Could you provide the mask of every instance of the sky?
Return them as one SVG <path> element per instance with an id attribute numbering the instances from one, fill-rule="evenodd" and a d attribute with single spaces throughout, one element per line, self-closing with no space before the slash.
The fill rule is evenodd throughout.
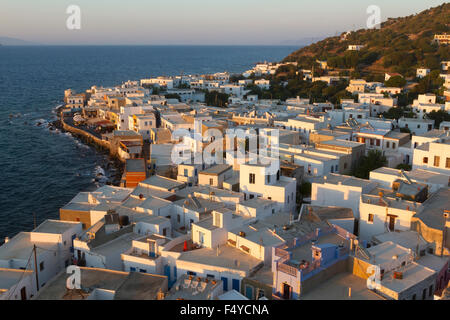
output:
<path id="1" fill-rule="evenodd" d="M 0 37 L 12 37 L 41 44 L 56 45 L 175 45 L 179 44 L 202 45 L 284 45 L 301 44 L 346 31 L 365 28 L 368 17 L 366 10 L 369 5 L 380 6 L 382 21 L 390 17 L 406 16 L 441 4 L 446 1 L 429 0 L 274 0 L 100 0 L 0 0 Z M 71 5 L 78 5 L 81 11 L 81 25 L 79 30 L 69 30 L 65 23 L 69 17 L 65 10 Z"/>

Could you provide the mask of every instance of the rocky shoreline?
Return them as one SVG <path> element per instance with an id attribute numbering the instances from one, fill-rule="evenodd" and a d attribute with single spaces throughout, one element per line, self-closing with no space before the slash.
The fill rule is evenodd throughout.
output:
<path id="1" fill-rule="evenodd" d="M 124 163 L 113 154 L 111 153 L 110 149 L 96 143 L 94 139 L 89 138 L 89 136 L 80 134 L 76 132 L 67 130 L 63 123 L 60 119 L 58 119 L 48 123 L 48 128 L 50 131 L 59 130 L 63 133 L 67 132 L 87 146 L 91 146 L 95 148 L 97 152 L 106 155 L 108 158 L 108 160 L 100 166 L 110 173 L 109 177 L 105 183 L 106 185 L 120 186 L 121 181 L 124 170 Z M 101 182 L 104 176 L 102 174 L 98 174 L 95 178 L 95 182 Z M 56 111 L 59 116 L 60 107 Z"/>

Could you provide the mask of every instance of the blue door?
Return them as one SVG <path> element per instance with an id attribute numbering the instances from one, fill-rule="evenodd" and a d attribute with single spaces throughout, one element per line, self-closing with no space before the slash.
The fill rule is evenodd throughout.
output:
<path id="1" fill-rule="evenodd" d="M 164 268 L 164 274 L 166 277 L 167 275 L 169 286 L 171 282 L 170 271 L 170 266 L 168 265 L 167 264 Z"/>
<path id="2" fill-rule="evenodd" d="M 228 279 L 225 277 L 221 277 L 221 279 L 223 283 L 223 289 L 224 291 L 228 291 Z"/>
<path id="3" fill-rule="evenodd" d="M 70 250 L 71 253 L 75 252 L 74 251 L 73 242 L 76 237 L 76 234 L 72 235 L 71 241 L 72 239 Z"/>
<path id="4" fill-rule="evenodd" d="M 248 285 L 246 285 L 245 288 L 245 293 L 246 297 L 250 299 L 251 301 L 253 298 L 253 287 L 252 287 Z"/>
<path id="5" fill-rule="evenodd" d="M 233 289 L 239 292 L 240 288 L 240 284 L 238 279 L 233 279 L 232 282 L 232 289 Z"/>

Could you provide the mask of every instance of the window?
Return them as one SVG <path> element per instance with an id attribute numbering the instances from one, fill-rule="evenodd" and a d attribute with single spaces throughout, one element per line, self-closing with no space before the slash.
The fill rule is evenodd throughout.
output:
<path id="1" fill-rule="evenodd" d="M 440 158 L 439 156 L 435 156 L 434 159 L 434 165 L 435 167 L 439 167 L 440 163 Z"/>
<path id="2" fill-rule="evenodd" d="M 424 157 L 423 160 L 423 164 L 428 164 L 428 157 Z"/>
<path id="3" fill-rule="evenodd" d="M 425 300 L 426 299 L 426 295 L 427 289 L 425 289 L 427 288 L 423 289 L 422 300 Z"/>
<path id="4" fill-rule="evenodd" d="M 177 218 L 177 222 L 180 223 L 181 219 L 180 220 L 180 216 L 178 213 Z"/>
<path id="5" fill-rule="evenodd" d="M 212 185 L 214 184 L 214 181 L 211 177 L 209 180 L 209 184 Z"/>
<path id="6" fill-rule="evenodd" d="M 270 175 L 267 175 L 267 183 L 270 183 L 271 177 Z"/>
<path id="7" fill-rule="evenodd" d="M 43 271 L 44 269 L 44 262 L 43 260 L 40 264 L 40 271 Z"/>
<path id="8" fill-rule="evenodd" d="M 147 273 L 147 270 L 143 269 L 142 270 L 141 268 L 139 272 L 143 273 Z"/>
<path id="9" fill-rule="evenodd" d="M 396 143 L 392 143 L 392 149 L 395 149 L 396 147 Z"/>
<path id="10" fill-rule="evenodd" d="M 187 177 L 188 175 L 188 169 L 184 169 L 184 176 Z"/>
<path id="11" fill-rule="evenodd" d="M 446 158 L 446 168 L 449 169 L 450 169 L 450 158 Z"/>
<path id="12" fill-rule="evenodd" d="M 253 199 L 254 197 L 253 193 L 252 195 L 251 193 L 249 196 L 250 199 Z"/>
<path id="13" fill-rule="evenodd" d="M 389 148 L 390 148 L 390 144 L 389 140 L 386 144 L 386 147 Z"/>
<path id="14" fill-rule="evenodd" d="M 433 295 L 433 286 L 432 284 L 429 288 L 429 297 L 432 297 Z"/>
<path id="15" fill-rule="evenodd" d="M 251 184 L 255 184 L 255 174 L 251 173 L 249 175 L 249 183 Z"/>
<path id="16" fill-rule="evenodd" d="M 373 214 L 369 214 L 368 217 L 368 222 L 373 223 L 374 221 L 374 215 Z"/>

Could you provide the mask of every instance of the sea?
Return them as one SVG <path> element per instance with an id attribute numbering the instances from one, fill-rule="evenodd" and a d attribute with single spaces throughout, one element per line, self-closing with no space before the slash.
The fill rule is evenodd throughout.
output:
<path id="1" fill-rule="evenodd" d="M 255 63 L 263 61 L 279 61 L 299 47 L 288 46 L 0 46 L 0 243 L 7 237 L 12 237 L 22 231 L 29 231 L 47 219 L 59 219 L 59 209 L 67 203 L 79 192 L 95 190 L 111 176 L 114 170 L 109 164 L 107 155 L 58 130 L 49 130 L 48 123 L 56 119 L 55 107 L 62 104 L 64 90 L 68 88 L 81 92 L 93 86 L 113 86 L 125 81 L 157 76 L 166 76 L 182 74 L 200 74 L 220 72 L 240 73 L 253 67 Z M 98 173 L 106 175 L 104 181 L 94 181 Z"/>

